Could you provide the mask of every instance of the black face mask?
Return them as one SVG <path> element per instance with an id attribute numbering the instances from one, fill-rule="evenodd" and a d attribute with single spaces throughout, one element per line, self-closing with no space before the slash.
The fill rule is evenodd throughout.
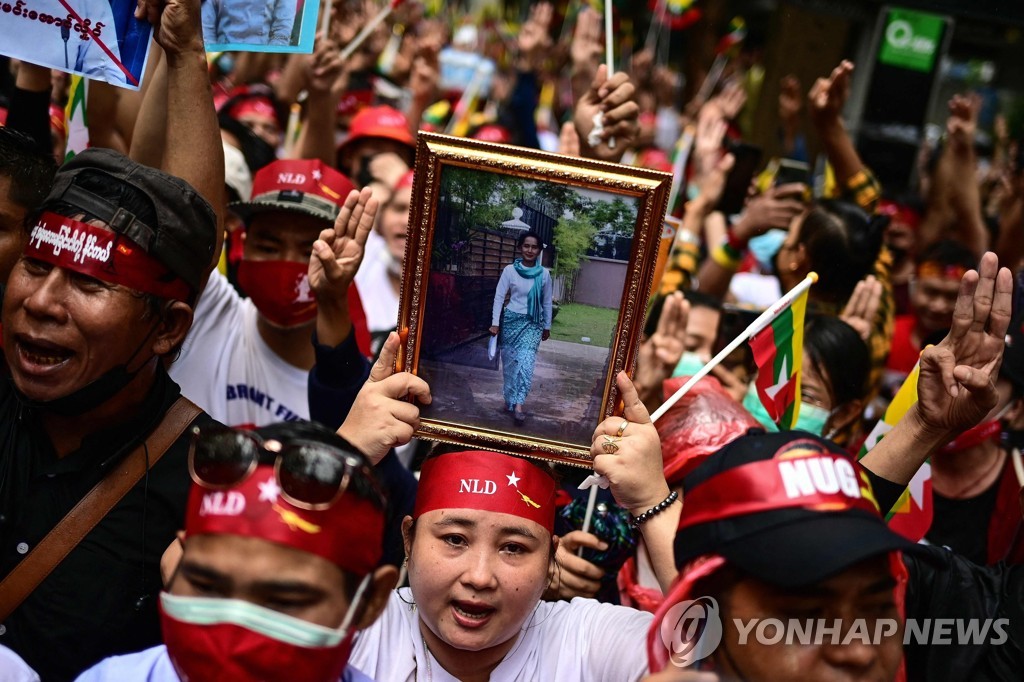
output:
<path id="1" fill-rule="evenodd" d="M 129 371 L 128 366 L 145 346 L 162 320 L 158 320 L 126 362 L 113 367 L 95 380 L 65 396 L 46 401 L 32 400 L 15 388 L 16 394 L 23 405 L 62 416 L 78 416 L 91 410 L 108 401 L 128 385 L 149 361 L 144 362 L 135 371 Z"/>

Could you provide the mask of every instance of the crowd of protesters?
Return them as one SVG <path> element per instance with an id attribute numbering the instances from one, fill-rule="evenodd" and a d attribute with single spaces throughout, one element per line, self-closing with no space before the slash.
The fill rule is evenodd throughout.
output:
<path id="1" fill-rule="evenodd" d="M 856 70 L 848 60 L 828 69 L 809 87 L 735 58 L 709 89 L 690 83 L 646 50 L 609 74 L 600 14 L 586 5 L 566 18 L 537 2 L 516 31 L 403 2 L 347 59 L 341 53 L 379 10 L 371 1 L 329 4 L 312 54 L 205 53 L 200 0 L 140 0 L 136 16 L 153 24 L 154 46 L 138 93 L 90 82 L 86 149 L 65 117 L 68 78 L 38 65 L 4 59 L 0 137 L 0 271 L 3 372 L 0 392 L 0 681 L 415 680 L 1015 680 L 1024 668 L 1024 317 L 1016 275 L 1024 264 L 1024 194 L 1017 146 L 1002 123 L 983 175 L 975 142 L 981 100 L 969 93 L 952 97 L 945 134 L 909 187 L 883 188 L 859 155 L 842 118 Z M 625 407 L 593 433 L 593 470 L 609 483 L 590 533 L 579 528 L 580 471 L 539 460 L 413 440 L 432 387 L 395 366 L 403 340 L 396 332 L 417 136 L 422 129 L 673 172 L 673 155 L 693 149 L 678 175 L 678 227 L 662 278 L 655 282 L 635 372 L 614 377 Z M 744 312 L 766 308 L 814 272 L 802 339 L 798 420 L 782 432 L 760 399 L 749 349 L 741 346 L 654 424 L 650 414 L 740 331 Z M 738 207 L 722 204 L 756 98 L 752 82 L 780 78 L 779 132 L 788 160 L 763 163 Z M 904 622 L 929 620 L 998 623 L 998 636 L 945 643 L 904 638 Z M 809 642 L 751 640 L 750 619 L 836 621 L 833 636 Z M 479 97 L 464 98 L 467 83 L 444 73 L 454 63 L 491 64 Z M 917 393 L 877 444 L 869 435 L 909 378 Z M 522 265 L 550 289 L 539 233 L 529 232 Z M 809 162 L 808 135 L 821 146 L 821 178 L 786 176 L 786 161 Z M 890 521 L 917 505 L 933 510 L 913 542 Z M 552 315 L 530 301 L 538 339 L 547 339 Z M 528 383 L 506 406 L 521 424 Z M 713 618 L 693 619 L 688 604 L 713 605 Z"/>

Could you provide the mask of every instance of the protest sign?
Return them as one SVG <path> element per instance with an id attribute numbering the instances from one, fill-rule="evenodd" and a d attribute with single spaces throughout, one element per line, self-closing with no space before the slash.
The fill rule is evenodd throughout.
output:
<path id="1" fill-rule="evenodd" d="M 132 0 L 1 0 L 0 5 L 0 33 L 4 38 L 0 52 L 10 57 L 132 89 L 139 87 L 150 45 L 151 25 L 133 18 L 136 2 Z"/>
<path id="2" fill-rule="evenodd" d="M 203 36 L 207 51 L 228 51 L 312 53 L 320 0 L 205 0 L 202 5 L 202 20 Z"/>

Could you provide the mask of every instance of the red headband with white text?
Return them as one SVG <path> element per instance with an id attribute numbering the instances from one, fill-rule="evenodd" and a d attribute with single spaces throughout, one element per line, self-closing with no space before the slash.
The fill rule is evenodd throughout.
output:
<path id="1" fill-rule="evenodd" d="M 679 525 L 681 529 L 738 516 L 791 508 L 801 508 L 813 511 L 830 512 L 858 509 L 878 515 L 879 511 L 868 478 L 857 464 L 844 455 L 796 449 L 790 451 L 794 456 L 754 462 L 727 470 L 686 492 L 685 508 Z"/>
<path id="2" fill-rule="evenodd" d="M 197 484 L 193 485 L 187 509 L 186 535 L 223 534 L 258 538 L 320 556 L 345 570 L 361 575 L 369 574 L 380 562 L 385 522 L 384 513 L 368 501 L 347 491 L 326 510 L 307 510 L 293 506 L 281 496 L 273 466 L 260 465 L 252 475 L 235 487 L 224 490 L 209 489 Z"/>
<path id="3" fill-rule="evenodd" d="M 127 237 L 114 231 L 49 212 L 44 212 L 31 232 L 24 251 L 25 257 L 38 260 L 100 280 L 171 300 L 188 300 L 192 292 L 188 284 Z"/>
<path id="4" fill-rule="evenodd" d="M 526 460 L 493 452 L 468 451 L 448 454 L 426 460 L 422 468 L 414 513 L 416 518 L 427 512 L 442 509 L 472 509 L 510 514 L 538 523 L 549 532 L 553 532 L 555 505 L 555 482 L 551 476 Z"/>

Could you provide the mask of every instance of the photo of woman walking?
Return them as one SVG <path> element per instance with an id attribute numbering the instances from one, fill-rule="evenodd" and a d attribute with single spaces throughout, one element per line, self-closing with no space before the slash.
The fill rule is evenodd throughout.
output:
<path id="1" fill-rule="evenodd" d="M 504 268 L 496 289 L 492 311 L 492 324 L 489 330 L 492 336 L 500 335 L 501 359 L 503 367 L 503 392 L 506 408 L 513 412 L 515 423 L 520 426 L 525 423 L 526 416 L 523 405 L 531 389 L 537 352 L 541 341 L 549 338 L 552 319 L 552 282 L 550 274 L 540 263 L 542 244 L 539 234 L 531 230 L 522 234 L 516 242 L 520 257 Z M 504 306 L 506 297 L 510 297 L 508 305 Z"/>

